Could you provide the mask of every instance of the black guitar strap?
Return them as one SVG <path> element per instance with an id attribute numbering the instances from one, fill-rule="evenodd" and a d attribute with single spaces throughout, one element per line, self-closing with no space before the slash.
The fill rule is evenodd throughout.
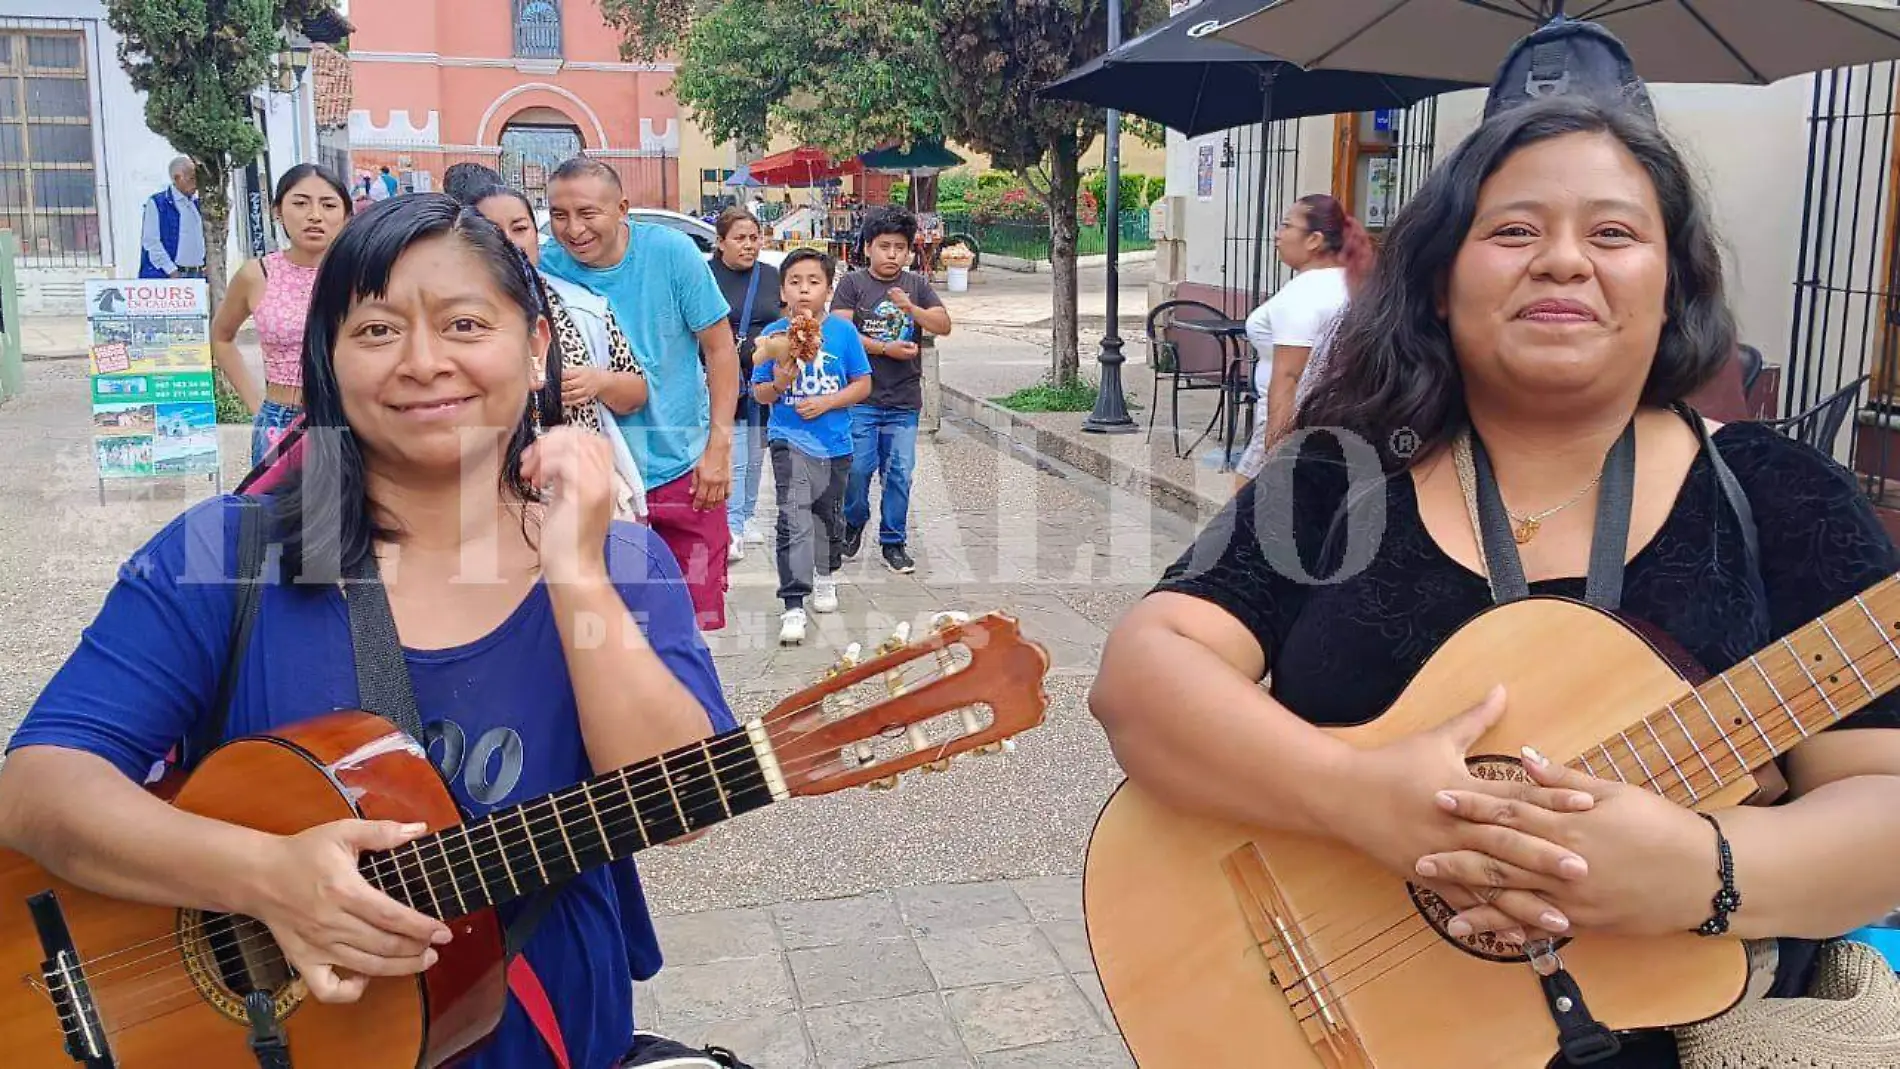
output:
<path id="1" fill-rule="evenodd" d="M 348 569 L 344 586 L 355 657 L 361 709 L 382 716 L 424 747 L 420 714 L 387 597 L 373 554 L 365 554 L 362 561 Z M 521 953 L 566 881 L 548 885 L 529 898 L 503 935 L 506 961 Z"/>

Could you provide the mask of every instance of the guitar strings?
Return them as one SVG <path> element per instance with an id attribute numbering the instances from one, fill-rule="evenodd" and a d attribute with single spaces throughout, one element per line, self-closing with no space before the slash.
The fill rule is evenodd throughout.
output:
<path id="1" fill-rule="evenodd" d="M 1409 921 L 1417 922 L 1393 949 L 1422 933 L 1439 934 L 1438 929 L 1413 909 L 1387 915 L 1398 917 L 1371 937 L 1347 946 L 1331 960 L 1322 959 L 1314 950 L 1312 942 L 1318 932 L 1306 932 L 1304 928 L 1307 921 L 1328 911 L 1322 908 L 1309 915 L 1306 920 L 1296 921 L 1292 935 L 1306 957 L 1318 963 L 1296 977 L 1291 983 L 1281 989 L 1290 995 L 1294 988 L 1303 986 L 1331 998 L 1339 999 L 1386 975 L 1436 944 L 1432 943 L 1346 991 L 1336 994 L 1326 989 L 1376 963 L 1378 959 L 1348 969 L 1334 980 L 1319 975 Z M 1831 693 L 1810 673 L 1815 685 L 1795 692 L 1793 699 L 1781 699 L 1777 693 L 1776 705 L 1788 714 L 1789 724 L 1773 726 L 1761 724 L 1757 717 L 1754 725 L 1772 747 L 1779 748 L 1784 740 L 1790 747 L 1800 739 L 1809 736 L 1797 715 L 1794 703 L 1805 697 L 1819 699 L 1808 702 L 1803 712 L 1812 712 L 1824 706 L 1832 711 L 1837 709 L 1831 698 L 1859 689 L 1843 683 Z M 1876 690 L 1868 679 L 1857 671 L 1868 657 L 1885 650 L 1891 657 L 1900 653 L 1882 634 L 1881 645 L 1858 655 L 1848 657 L 1845 665 L 1855 676 L 1856 681 L 1867 685 L 1866 689 L 1877 696 L 1885 692 Z M 1670 777 L 1658 772 L 1643 781 L 1623 781 L 1668 798 L 1669 788 L 1658 783 Z M 1752 736 L 1745 725 L 1718 738 L 1715 742 L 1725 744 L 1740 736 Z M 1366 921 L 1351 930 L 1356 932 L 1378 921 Z M 1838 681 L 1840 673 L 1830 673 L 1830 682 Z M 1303 1022 L 1317 1015 L 1317 1011 L 1299 1019 Z M 1317 978 L 1320 982 L 1317 989 L 1310 983 Z M 1295 1005 L 1307 996 L 1291 1001 Z M 1890 658 L 1889 665 L 1894 666 L 1896 662 Z M 1872 669 L 1877 675 L 1878 667 Z"/>
<path id="2" fill-rule="evenodd" d="M 695 807 L 710 799 L 722 789 L 719 783 L 712 781 L 710 788 L 694 786 L 701 780 L 711 780 L 718 770 L 710 759 L 712 750 L 717 748 L 729 751 L 750 749 L 750 740 L 741 734 L 731 736 L 717 744 L 707 744 L 708 764 L 713 770 L 712 775 L 696 776 L 691 769 L 683 770 L 686 780 L 684 791 L 676 784 L 670 789 L 664 786 L 640 797 L 639 801 L 651 801 L 671 793 L 683 803 L 690 798 Z M 937 651 L 924 649 L 907 661 L 884 671 L 867 675 L 860 683 L 879 681 L 903 689 L 913 688 L 968 669 L 968 664 L 952 664 L 947 669 L 939 662 L 916 678 L 905 678 L 904 674 L 910 667 Z M 476 873 L 478 881 L 483 881 L 490 867 L 484 862 L 502 856 L 502 870 L 510 869 L 506 859 L 508 847 L 499 840 L 496 848 L 478 854 L 470 850 L 468 863 L 458 862 L 448 854 L 447 845 L 440 839 L 453 827 L 466 827 L 463 825 L 454 825 L 437 833 L 437 844 L 450 871 L 451 879 L 460 882 L 463 876 L 457 865 L 465 864 Z M 384 852 L 371 856 L 370 874 L 380 881 L 391 873 L 383 871 L 384 860 L 388 861 L 397 883 L 405 894 L 415 898 L 409 877 L 402 872 L 401 859 L 394 856 L 392 852 Z M 267 931 L 247 936 L 226 935 L 221 937 L 208 937 L 215 947 L 221 943 L 224 949 L 243 948 L 269 942 L 281 961 L 281 953 Z M 794 774 L 819 766 L 839 761 L 840 755 L 824 754 L 786 763 L 785 770 Z M 550 810 L 546 817 L 559 821 L 558 802 L 562 799 L 571 800 L 575 795 L 584 793 L 584 788 L 576 788 L 550 797 L 545 803 L 535 803 L 523 808 L 523 814 L 529 808 L 537 808 L 545 804 Z M 173 951 L 169 947 L 153 954 L 104 970 L 100 970 L 87 977 L 90 983 L 110 973 L 120 972 L 152 957 L 169 957 Z M 770 724 L 823 707 L 823 698 L 765 718 L 760 723 Z M 821 730 L 849 717 L 857 715 L 862 709 L 836 710 L 842 715 L 836 720 L 826 721 L 800 733 L 796 738 Z M 618 832 L 628 825 L 611 807 L 598 810 L 597 815 L 605 825 L 609 813 L 616 813 L 611 822 Z M 968 736 L 958 736 L 941 742 L 936 748 L 936 753 L 926 760 L 940 760 L 948 749 L 959 739 Z M 135 945 L 88 961 L 95 962 L 125 954 L 144 944 Z M 170 971 L 169 965 L 121 981 L 122 984 L 137 980 L 143 976 Z M 424 870 L 419 876 L 432 900 L 439 901 L 433 893 L 433 885 L 427 880 L 427 874 Z M 639 820 L 639 814 L 629 795 L 628 807 L 636 824 Z M 145 943 L 170 943 L 173 937 L 162 937 Z M 420 863 L 421 853 L 419 847 L 415 852 L 416 860 Z M 267 958 L 262 964 L 275 964 Z M 118 1027 L 132 1027 L 129 1023 Z M 195 991 L 196 986 L 194 982 L 190 987 Z M 893 682 L 893 675 L 900 677 Z"/>
<path id="3" fill-rule="evenodd" d="M 528 826 L 540 825 L 532 834 L 546 832 L 548 820 L 559 821 L 558 807 L 561 802 L 574 803 L 585 798 L 589 790 L 588 783 L 583 782 L 553 793 L 539 800 L 521 804 L 520 809 L 523 813 L 545 807 L 550 811 L 528 820 Z M 379 879 L 393 874 L 382 870 L 386 860 L 393 870 L 394 877 L 407 891 L 408 878 L 401 873 L 401 859 L 395 857 L 395 852 L 409 846 L 405 844 L 385 851 L 368 852 L 363 856 L 370 864 L 372 874 Z M 725 738 L 718 740 L 707 740 L 706 747 L 709 759 L 716 750 L 723 759 L 751 750 L 751 740 L 745 734 L 728 732 Z M 909 690 L 958 673 L 968 667 L 964 665 L 954 666 L 948 673 L 938 664 L 916 678 L 899 678 L 893 685 L 903 690 Z M 794 776 L 806 773 L 837 759 L 834 755 L 824 754 L 781 763 L 781 771 Z M 762 726 L 770 726 L 814 710 L 825 711 L 823 698 L 764 718 L 759 721 Z M 78 962 L 81 967 L 90 967 L 150 944 L 168 942 L 170 937 L 160 937 Z M 471 855 L 467 864 L 474 864 L 485 875 L 488 869 L 479 864 L 507 853 L 510 848 L 497 837 L 498 847 Z M 826 721 L 793 737 L 794 741 L 857 714 L 863 710 L 836 709 L 840 719 Z M 630 796 L 630 804 L 654 801 L 668 793 L 665 781 L 660 786 L 644 795 Z M 917 658 L 883 672 L 866 677 L 865 682 L 900 674 L 922 658 Z M 467 824 L 449 825 L 431 835 L 439 837 L 456 828 L 468 828 Z M 723 769 L 712 767 L 713 774 L 743 767 L 742 759 Z M 702 791 L 694 795 L 695 805 L 712 797 Z M 706 777 L 691 775 L 694 769 L 685 769 L 688 780 L 697 781 Z M 414 854 L 419 861 L 421 856 L 419 846 Z M 623 830 L 625 826 L 616 824 L 616 828 Z M 714 784 L 715 794 L 719 785 Z M 504 858 L 504 870 L 508 867 Z"/>

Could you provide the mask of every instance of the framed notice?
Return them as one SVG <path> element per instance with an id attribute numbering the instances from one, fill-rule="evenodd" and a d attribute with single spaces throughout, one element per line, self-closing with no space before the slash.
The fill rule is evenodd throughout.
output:
<path id="1" fill-rule="evenodd" d="M 219 476 L 221 470 L 210 345 L 208 284 L 200 279 L 121 279 L 87 281 L 86 294 L 90 355 L 92 418 L 97 472 L 102 484 L 106 480 L 166 478 L 181 476 Z"/>
<path id="2" fill-rule="evenodd" d="M 1196 199 L 1201 202 L 1208 202 L 1213 199 L 1215 171 L 1215 146 L 1211 144 L 1203 144 L 1198 147 L 1196 170 Z"/>

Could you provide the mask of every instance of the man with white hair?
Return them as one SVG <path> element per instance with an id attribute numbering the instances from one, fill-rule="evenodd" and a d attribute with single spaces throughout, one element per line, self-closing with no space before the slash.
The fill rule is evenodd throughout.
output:
<path id="1" fill-rule="evenodd" d="M 197 183 L 195 163 L 189 157 L 179 156 L 169 166 L 170 184 L 150 197 L 143 207 L 140 278 L 204 277 L 205 259 L 203 224 L 197 201 Z"/>

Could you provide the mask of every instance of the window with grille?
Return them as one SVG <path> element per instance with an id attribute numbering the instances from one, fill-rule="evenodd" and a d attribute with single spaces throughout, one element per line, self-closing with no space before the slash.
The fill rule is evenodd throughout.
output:
<path id="1" fill-rule="evenodd" d="M 102 248 L 93 142 L 92 96 L 82 33 L 0 28 L 0 227 L 16 232 L 24 255 L 90 265 L 102 262 Z"/>
<path id="2" fill-rule="evenodd" d="M 560 58 L 562 54 L 562 38 L 560 10 L 555 0 L 517 0 L 515 23 L 515 56 L 521 58 Z"/>

